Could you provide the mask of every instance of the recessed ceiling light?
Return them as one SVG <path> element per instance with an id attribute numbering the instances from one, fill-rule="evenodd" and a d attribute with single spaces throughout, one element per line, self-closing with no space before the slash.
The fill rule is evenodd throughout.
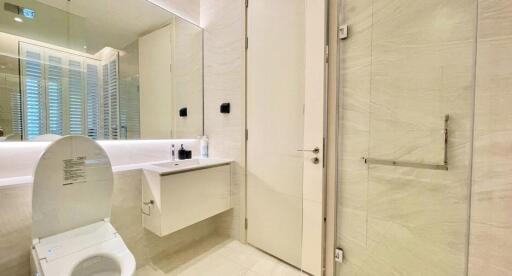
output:
<path id="1" fill-rule="evenodd" d="M 14 17 L 14 21 L 21 23 L 24 22 L 22 21 L 24 20 L 19 17 Z"/>

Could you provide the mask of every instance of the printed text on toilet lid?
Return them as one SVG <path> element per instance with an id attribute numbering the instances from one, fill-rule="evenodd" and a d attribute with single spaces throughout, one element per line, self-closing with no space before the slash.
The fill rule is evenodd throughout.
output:
<path id="1" fill-rule="evenodd" d="M 75 158 L 65 159 L 63 160 L 64 166 L 64 181 L 63 185 L 69 185 L 87 181 L 86 180 L 86 175 L 85 166 L 86 156 L 80 156 Z"/>

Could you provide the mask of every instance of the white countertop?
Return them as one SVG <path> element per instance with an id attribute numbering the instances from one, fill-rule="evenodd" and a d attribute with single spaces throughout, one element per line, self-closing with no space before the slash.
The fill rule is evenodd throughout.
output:
<path id="1" fill-rule="evenodd" d="M 202 169 L 230 164 L 231 160 L 220 159 L 204 158 L 193 158 L 195 159 L 184 160 L 170 161 L 152 162 L 142 167 L 142 169 L 149 171 L 155 172 L 162 176 L 189 171 L 198 170 Z"/>
<path id="2" fill-rule="evenodd" d="M 233 160 L 210 158 L 194 158 L 187 160 L 178 160 L 174 161 L 168 160 L 163 160 L 151 162 L 116 166 L 112 167 L 114 173 L 118 173 L 127 171 L 140 170 L 140 169 L 154 172 L 163 176 L 183 172 L 230 164 Z M 33 181 L 32 176 L 19 176 L 21 177 L 0 178 L 0 189 L 9 188 L 16 186 L 31 185 Z"/>

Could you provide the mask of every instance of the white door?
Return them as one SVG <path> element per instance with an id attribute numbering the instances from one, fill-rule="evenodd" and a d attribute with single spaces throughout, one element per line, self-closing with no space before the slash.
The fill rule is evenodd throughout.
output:
<path id="1" fill-rule="evenodd" d="M 248 13 L 248 35 L 249 45 L 247 55 L 247 126 L 248 130 L 247 153 L 247 217 L 248 221 L 247 238 L 248 243 L 314 275 L 321 275 L 322 260 L 323 198 L 324 76 L 325 5 L 323 0 L 279 0 L 254 0 L 249 2 Z M 299 150 L 312 150 L 318 147 L 318 153 Z"/>

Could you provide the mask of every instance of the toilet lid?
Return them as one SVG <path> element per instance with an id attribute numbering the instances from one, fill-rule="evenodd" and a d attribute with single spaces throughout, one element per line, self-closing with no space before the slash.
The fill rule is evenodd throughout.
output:
<path id="1" fill-rule="evenodd" d="M 91 139 L 83 136 L 67 136 L 54 141 L 41 156 L 34 173 L 32 201 L 32 238 L 43 238 L 93 223 L 110 217 L 111 200 L 113 185 L 113 174 L 109 158 L 101 146 Z"/>

